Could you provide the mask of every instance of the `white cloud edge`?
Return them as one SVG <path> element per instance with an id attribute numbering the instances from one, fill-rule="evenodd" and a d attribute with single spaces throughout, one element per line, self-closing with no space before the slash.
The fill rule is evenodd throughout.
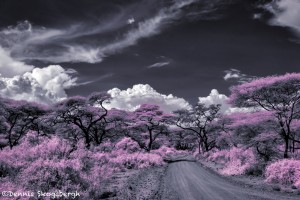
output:
<path id="1" fill-rule="evenodd" d="M 182 8 L 198 0 L 175 0 L 171 6 L 167 8 L 163 8 L 156 14 L 152 17 L 143 21 L 139 22 L 136 26 L 132 26 L 130 31 L 123 35 L 123 38 L 98 47 L 86 45 L 74 45 L 66 42 L 66 38 L 74 38 L 91 34 L 101 33 L 107 29 L 112 28 L 110 23 L 92 28 L 86 28 L 79 25 L 74 25 L 65 29 L 60 30 L 58 29 L 48 29 L 44 27 L 33 27 L 28 20 L 13 27 L 6 28 L 0 31 L 0 36 L 6 40 L 1 42 L 0 43 L 1 47 L 5 44 L 10 52 L 14 52 L 14 58 L 21 60 L 40 60 L 46 62 L 56 63 L 69 62 L 76 62 L 97 63 L 102 61 L 107 56 L 120 51 L 125 48 L 136 44 L 140 39 L 150 37 L 159 33 L 167 24 L 178 17 Z M 48 44 L 55 40 L 64 49 L 60 52 L 48 50 L 47 54 L 43 54 L 35 49 L 40 45 Z M 117 20 L 118 26 L 123 26 L 127 24 L 120 25 L 120 20 Z M 11 40 L 6 36 L 11 36 L 14 38 Z"/>
<path id="2" fill-rule="evenodd" d="M 205 97 L 199 97 L 198 99 L 198 103 L 202 103 L 206 105 L 207 106 L 214 104 L 221 104 L 220 113 L 227 115 L 225 114 L 229 114 L 237 112 L 248 112 L 252 110 L 248 108 L 241 108 L 233 107 L 229 104 L 227 103 L 228 99 L 228 98 L 226 95 L 222 94 L 219 93 L 217 89 L 212 89 L 209 95 Z"/>
<path id="3" fill-rule="evenodd" d="M 146 68 L 152 69 L 150 68 L 158 68 L 166 66 L 170 64 L 170 62 L 166 61 L 168 62 L 158 62 L 151 65 Z"/>
<path id="4" fill-rule="evenodd" d="M 171 94 L 167 95 L 159 93 L 148 84 L 137 84 L 130 88 L 125 90 L 121 90 L 117 88 L 113 88 L 107 92 L 112 96 L 112 100 L 108 106 L 110 108 L 115 108 L 127 110 L 132 111 L 139 107 L 142 104 L 155 104 L 160 106 L 163 111 L 167 112 L 171 112 L 180 109 L 190 109 L 191 106 L 185 99 L 174 96 Z"/>
<path id="5" fill-rule="evenodd" d="M 300 1 L 296 0 L 277 0 L 263 6 L 263 8 L 267 10 L 273 14 L 274 15 L 272 19 L 269 22 L 270 25 L 288 27 L 295 31 L 295 34 L 296 32 L 299 37 L 300 35 Z"/>

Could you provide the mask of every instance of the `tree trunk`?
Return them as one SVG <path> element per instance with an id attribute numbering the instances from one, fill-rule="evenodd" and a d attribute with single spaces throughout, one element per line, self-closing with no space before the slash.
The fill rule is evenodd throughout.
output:
<path id="1" fill-rule="evenodd" d="M 12 135 L 11 131 L 9 134 L 8 140 L 9 138 L 9 146 L 11 150 L 13 148 L 13 144 L 12 140 L 11 136 L 12 138 L 11 134 Z"/>
<path id="2" fill-rule="evenodd" d="M 198 153 L 201 154 L 202 144 L 201 138 L 199 141 L 198 139 Z"/>
<path id="3" fill-rule="evenodd" d="M 288 158 L 288 153 L 289 141 L 289 137 L 286 137 L 284 138 L 285 142 L 285 147 L 284 154 L 284 158 Z"/>
<path id="4" fill-rule="evenodd" d="M 152 148 L 153 140 L 152 130 L 150 129 L 148 129 L 149 133 L 149 142 L 147 150 L 147 152 L 150 152 Z"/>
<path id="5" fill-rule="evenodd" d="M 94 134 L 95 142 L 97 145 L 100 145 L 100 140 L 98 139 L 100 139 L 96 130 Z"/>
<path id="6" fill-rule="evenodd" d="M 292 145 L 292 151 L 294 154 L 295 150 L 295 140 L 293 140 Z"/>
<path id="7" fill-rule="evenodd" d="M 85 138 L 86 148 L 89 149 L 90 147 L 91 139 L 90 141 L 89 132 L 88 131 L 84 131 Z"/>

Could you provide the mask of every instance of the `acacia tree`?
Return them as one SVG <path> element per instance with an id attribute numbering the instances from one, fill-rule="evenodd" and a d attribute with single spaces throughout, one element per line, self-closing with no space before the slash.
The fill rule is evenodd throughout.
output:
<path id="1" fill-rule="evenodd" d="M 41 128 L 41 123 L 40 119 L 48 112 L 46 107 L 39 104 L 22 101 L 17 101 L 6 99 L 7 100 L 1 99 L 0 110 L 1 114 L 1 118 L 0 120 L 1 124 L 2 140 L 7 141 L 6 144 L 2 143 L 2 147 L 7 145 L 11 148 L 17 145 L 22 137 L 30 130 L 32 130 L 40 132 Z"/>
<path id="2" fill-rule="evenodd" d="M 219 149 L 225 149 L 233 147 L 237 147 L 237 143 L 233 135 L 233 130 L 231 126 L 234 121 L 234 120 L 231 113 L 230 115 L 221 115 L 215 123 L 213 123 L 214 129 L 214 130 L 217 134 L 216 139 L 216 147 Z"/>
<path id="3" fill-rule="evenodd" d="M 124 121 L 127 115 L 127 112 L 122 110 L 114 109 L 109 109 L 107 115 L 104 120 L 100 121 L 92 130 L 92 137 L 97 145 L 101 144 L 105 139 L 117 139 L 124 135 Z"/>
<path id="4" fill-rule="evenodd" d="M 164 113 L 157 105 L 143 104 L 137 109 L 128 115 L 127 120 L 127 125 L 129 130 L 126 135 L 138 143 L 141 148 L 149 152 L 153 149 L 153 144 L 161 135 L 168 134 L 168 125 L 172 120 L 173 115 Z M 141 134 L 145 132 L 145 135 Z"/>
<path id="5" fill-rule="evenodd" d="M 191 150 L 194 148 L 195 144 L 194 142 L 195 138 L 190 132 L 183 130 L 180 128 L 176 126 L 176 128 L 174 128 L 171 130 L 172 134 L 171 141 L 174 147 L 179 150 Z"/>
<path id="6" fill-rule="evenodd" d="M 216 105 L 214 104 L 207 106 L 203 104 L 199 103 L 192 109 L 194 110 L 178 110 L 173 113 L 177 115 L 176 124 L 177 126 L 186 131 L 188 131 L 195 134 L 198 144 L 198 150 L 201 154 L 201 150 L 206 152 L 209 151 L 215 147 L 215 137 L 210 136 L 212 126 L 211 126 L 213 121 L 217 118 L 219 117 L 219 113 L 221 105 L 219 104 Z"/>
<path id="7" fill-rule="evenodd" d="M 248 83 L 241 84 L 231 88 L 231 94 L 229 98 L 229 102 L 233 105 L 238 107 L 242 107 L 259 108 L 271 112 L 276 120 L 279 127 L 278 132 L 280 136 L 284 143 L 284 158 L 288 158 L 289 147 L 290 141 L 294 141 L 292 136 L 291 125 L 295 119 L 299 118 L 300 112 L 300 73 L 291 73 L 286 75 L 278 76 L 273 76 L 254 80 Z"/>
<path id="8" fill-rule="evenodd" d="M 110 95 L 105 92 L 99 93 L 94 93 L 87 98 L 78 96 L 69 98 L 57 104 L 53 114 L 55 118 L 54 122 L 59 125 L 69 125 L 70 128 L 78 128 L 79 132 L 83 137 L 85 141 L 86 146 L 88 149 L 93 141 L 97 145 L 101 144 L 107 133 L 105 129 L 108 123 L 107 119 L 108 115 L 108 111 L 105 107 L 104 104 L 110 100 Z M 78 133 L 76 130 L 74 133 Z"/>
<path id="9" fill-rule="evenodd" d="M 261 158 L 266 162 L 270 160 L 272 156 L 278 155 L 278 150 L 277 148 L 280 143 L 280 139 L 276 133 L 276 130 L 278 127 L 271 112 L 265 111 L 258 111 L 256 112 L 251 112 L 233 113 L 229 115 L 225 116 L 228 120 L 226 126 L 226 130 L 230 133 L 233 140 L 236 146 L 240 144 L 247 148 L 252 147 L 255 149 L 257 154 Z"/>

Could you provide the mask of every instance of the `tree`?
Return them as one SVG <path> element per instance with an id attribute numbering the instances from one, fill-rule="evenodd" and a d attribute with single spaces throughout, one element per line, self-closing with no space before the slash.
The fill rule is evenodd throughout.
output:
<path id="1" fill-rule="evenodd" d="M 89 148 L 93 141 L 96 145 L 100 145 L 107 134 L 106 127 L 108 123 L 107 119 L 108 115 L 108 111 L 104 106 L 110 99 L 110 95 L 106 93 L 102 92 L 100 93 L 94 93 L 87 98 L 78 96 L 69 98 L 59 103 L 55 107 L 57 108 L 54 110 L 55 122 L 56 124 L 65 125 L 70 125 L 69 127 L 75 128 L 79 128 L 79 133 L 83 136 L 87 148 Z M 74 133 L 78 133 L 75 130 Z"/>
<path id="2" fill-rule="evenodd" d="M 216 122 L 213 125 L 215 128 L 216 133 L 217 131 L 216 146 L 219 149 L 225 149 L 233 147 L 237 147 L 237 143 L 236 142 L 233 134 L 233 130 L 231 126 L 234 122 L 234 117 L 233 119 L 232 114 L 228 115 L 224 115 L 220 116 Z"/>
<path id="3" fill-rule="evenodd" d="M 146 104 L 142 104 L 141 106 L 129 115 L 127 119 L 128 128 L 130 131 L 126 135 L 137 142 L 140 146 L 142 148 L 149 152 L 153 149 L 153 144 L 160 136 L 164 134 L 168 134 L 168 128 L 167 124 L 171 122 L 173 115 L 167 114 L 160 110 L 159 106 L 155 105 Z M 145 133 L 145 137 L 143 137 L 142 133 Z"/>
<path id="4" fill-rule="evenodd" d="M 40 119 L 48 112 L 46 107 L 39 104 L 22 101 L 16 101 L 8 99 L 1 99 L 0 109 L 1 115 L 0 124 L 1 122 L 1 131 L 4 135 L 2 133 L 2 139 L 6 141 L 6 144 L 2 144 L 3 147 L 7 145 L 11 148 L 17 145 L 22 137 L 30 130 L 32 130 L 40 132 L 41 128 L 41 123 Z"/>
<path id="5" fill-rule="evenodd" d="M 219 113 L 221 105 L 217 104 L 218 105 L 213 104 L 209 106 L 205 106 L 205 105 L 200 103 L 195 106 L 193 110 L 179 110 L 174 112 L 177 116 L 176 125 L 182 129 L 189 132 L 194 133 L 197 139 L 198 145 L 198 150 L 201 154 L 201 150 L 206 152 L 214 148 L 215 146 L 215 138 L 210 135 L 210 129 L 213 127 L 211 126 L 213 121 L 216 120 L 219 115 Z"/>
<path id="6" fill-rule="evenodd" d="M 278 127 L 271 112 L 261 110 L 263 111 L 249 112 L 233 113 L 224 117 L 224 118 L 228 119 L 226 126 L 227 133 L 231 133 L 231 137 L 232 137 L 236 146 L 240 144 L 248 148 L 253 147 L 260 158 L 261 158 L 266 162 L 270 160 L 272 156 L 278 155 L 278 150 L 277 148 L 280 143 L 280 139 L 276 133 L 276 130 Z"/>
<path id="7" fill-rule="evenodd" d="M 229 98 L 229 101 L 232 105 L 240 107 L 258 108 L 263 109 L 272 113 L 277 122 L 279 126 L 278 132 L 280 136 L 284 142 L 284 158 L 288 158 L 289 147 L 290 141 L 293 141 L 291 126 L 292 122 L 300 117 L 300 73 L 290 73 L 280 76 L 272 76 L 264 78 L 260 78 L 247 83 L 242 84 L 231 88 L 231 94 Z"/>
<path id="8" fill-rule="evenodd" d="M 176 126 L 175 126 L 176 128 L 171 128 L 172 136 L 170 139 L 174 147 L 178 150 L 190 150 L 194 149 L 195 145 L 194 140 L 195 142 L 195 137 L 191 133 L 180 128 Z"/>

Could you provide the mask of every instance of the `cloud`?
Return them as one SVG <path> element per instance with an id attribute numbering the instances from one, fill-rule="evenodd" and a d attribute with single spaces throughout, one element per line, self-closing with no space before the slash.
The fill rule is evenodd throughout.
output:
<path id="1" fill-rule="evenodd" d="M 29 57 L 25 57 L 21 58 L 26 60 L 29 59 L 38 60 L 55 63 L 71 62 L 74 63 L 80 62 L 91 63 L 97 63 L 102 61 L 105 56 L 98 48 L 94 48 L 82 46 L 69 45 L 65 45 L 63 46 L 64 50 L 61 51 L 60 54 L 54 53 L 55 54 L 50 53 L 48 56 L 45 52 L 44 56 L 43 54 L 39 55 L 37 54 Z"/>
<path id="2" fill-rule="evenodd" d="M 207 106 L 214 104 L 220 104 L 221 106 L 220 112 L 224 114 L 229 114 L 237 112 L 248 112 L 253 111 L 253 109 L 245 108 L 243 108 L 231 107 L 231 105 L 227 103 L 228 99 L 227 95 L 221 94 L 215 89 L 212 89 L 210 93 L 207 97 L 201 97 L 197 98 L 200 100 L 197 102 L 205 104 Z"/>
<path id="3" fill-rule="evenodd" d="M 27 60 L 40 60 L 46 62 L 58 63 L 67 62 L 83 62 L 92 63 L 101 62 L 103 57 L 97 48 L 93 48 L 88 46 L 76 44 L 69 44 L 68 40 L 72 41 L 72 39 L 80 37 L 85 34 L 89 34 L 88 32 L 83 30 L 81 34 L 78 33 L 84 27 L 76 26 L 72 26 L 64 30 L 52 29 L 48 29 L 44 27 L 33 27 L 29 21 L 19 22 L 16 26 L 10 26 L 7 28 L 0 31 L 0 45 L 10 56 L 16 60 L 26 61 Z"/>
<path id="4" fill-rule="evenodd" d="M 224 80 L 234 79 L 238 79 L 242 77 L 243 76 L 239 70 L 233 69 L 229 69 L 231 70 L 226 70 L 225 73 L 226 73 L 224 77 Z"/>
<path id="5" fill-rule="evenodd" d="M 61 66 L 57 65 L 51 65 L 44 68 L 34 68 L 32 71 L 24 73 L 23 75 L 17 75 L 13 77 L 9 78 L 0 76 L 0 93 L 2 97 L 10 98 L 20 100 L 34 101 L 42 103 L 50 104 L 61 100 L 67 97 L 65 90 L 75 85 L 76 79 L 72 77 L 72 74 L 76 72 L 73 70 L 64 70 Z"/>
<path id="6" fill-rule="evenodd" d="M 157 62 L 159 63 L 155 63 L 147 67 L 148 68 L 157 68 L 169 65 L 171 63 L 169 62 Z"/>
<path id="7" fill-rule="evenodd" d="M 0 74 L 5 77 L 13 77 L 13 76 L 22 74 L 33 69 L 34 67 L 30 65 L 28 65 L 22 62 L 14 60 L 14 59 L 10 57 L 9 52 L 5 51 L 0 45 Z"/>
<path id="8" fill-rule="evenodd" d="M 262 16 L 264 16 L 260 13 L 255 13 L 254 15 L 253 13 L 253 18 L 254 20 L 258 20 L 262 19 Z"/>
<path id="9" fill-rule="evenodd" d="M 270 22 L 271 25 L 276 25 L 280 26 L 289 27 L 296 31 L 299 35 L 300 33 L 300 1 L 298 0 L 275 0 L 263 7 L 275 15 L 274 16 L 273 18 Z"/>
<path id="10" fill-rule="evenodd" d="M 223 94 L 219 94 L 219 93 L 216 89 L 212 89 L 210 93 L 207 97 L 201 97 L 197 98 L 200 100 L 197 102 L 207 105 L 207 106 L 213 104 L 220 104 L 221 106 L 221 110 L 219 110 L 223 113 L 227 111 L 230 107 L 230 105 L 226 103 L 226 102 L 228 98 L 227 96 Z"/>
<path id="11" fill-rule="evenodd" d="M 35 101 L 48 104 L 56 102 L 61 100 L 67 97 L 65 90 L 75 85 L 76 79 L 72 75 L 77 72 L 71 69 L 65 70 L 61 66 L 57 65 L 49 65 L 48 67 L 40 68 L 35 68 L 34 66 L 25 64 L 24 62 L 18 61 L 11 57 L 10 52 L 0 46 L 0 96 L 13 99 L 22 100 Z M 11 29 L 12 30 L 6 30 L 9 32 L 6 34 L 13 34 L 15 30 Z M 24 25 L 23 29 L 29 30 L 31 26 L 26 26 Z M 9 43 L 6 44 L 9 46 Z"/>
<path id="12" fill-rule="evenodd" d="M 169 6 L 171 7 L 161 9 L 154 17 L 145 20 L 139 23 L 138 23 L 137 27 L 131 30 L 127 33 L 125 35 L 122 39 L 106 46 L 101 49 L 101 51 L 104 55 L 107 54 L 111 54 L 130 46 L 135 45 L 140 39 L 149 37 L 157 34 L 160 33 L 161 29 L 173 20 L 179 17 L 182 9 L 186 6 L 187 6 L 197 1 L 198 0 L 175 0 L 173 5 Z"/>
<path id="13" fill-rule="evenodd" d="M 225 76 L 223 78 L 225 81 L 234 80 L 240 83 L 242 83 L 250 81 L 256 78 L 256 76 L 253 76 L 241 73 L 241 71 L 236 69 L 232 69 L 234 68 L 227 70 L 223 71 L 225 72 Z"/>
<path id="14" fill-rule="evenodd" d="M 118 52 L 125 48 L 136 44 L 140 39 L 150 37 L 161 32 L 162 29 L 175 19 L 180 17 L 183 8 L 197 1 L 198 0 L 174 0 L 172 4 L 167 7 L 163 7 L 151 17 L 142 20 L 138 23 L 132 23 L 136 20 L 129 19 L 132 25 L 129 30 L 121 35 L 117 34 L 114 39 L 89 41 L 88 39 L 80 42 L 82 37 L 104 34 L 110 32 L 117 32 L 116 30 L 128 30 L 128 25 L 122 18 L 129 11 L 124 8 L 122 12 L 113 17 L 109 20 L 104 20 L 93 26 L 85 24 L 77 24 L 69 26 L 63 29 L 57 29 L 34 26 L 28 21 L 21 22 L 14 26 L 8 27 L 0 31 L 0 45 L 8 51 L 13 58 L 24 61 L 29 60 L 37 60 L 54 63 L 71 62 L 78 62 L 97 63 L 102 61 L 105 57 Z"/>
<path id="15" fill-rule="evenodd" d="M 112 96 L 112 100 L 109 106 L 111 108 L 116 108 L 128 110 L 132 111 L 139 107 L 139 105 L 144 104 L 155 104 L 160 106 L 163 111 L 167 112 L 171 112 L 180 109 L 190 109 L 191 107 L 189 103 L 185 100 L 183 98 L 179 98 L 171 94 L 167 95 L 158 93 L 157 91 L 153 89 L 150 85 L 146 84 L 138 84 L 126 90 L 121 90 L 117 88 L 113 88 L 107 92 Z"/>
<path id="16" fill-rule="evenodd" d="M 111 77 L 115 75 L 112 73 L 108 73 L 103 75 L 102 75 L 97 78 L 93 80 L 86 81 L 80 82 L 78 83 L 77 81 L 76 86 L 85 85 L 86 85 L 97 82 L 98 81 L 100 81 Z"/>
<path id="17" fill-rule="evenodd" d="M 131 19 L 130 17 L 127 21 L 128 24 L 133 24 L 135 21 L 136 20 L 132 17 Z"/>

